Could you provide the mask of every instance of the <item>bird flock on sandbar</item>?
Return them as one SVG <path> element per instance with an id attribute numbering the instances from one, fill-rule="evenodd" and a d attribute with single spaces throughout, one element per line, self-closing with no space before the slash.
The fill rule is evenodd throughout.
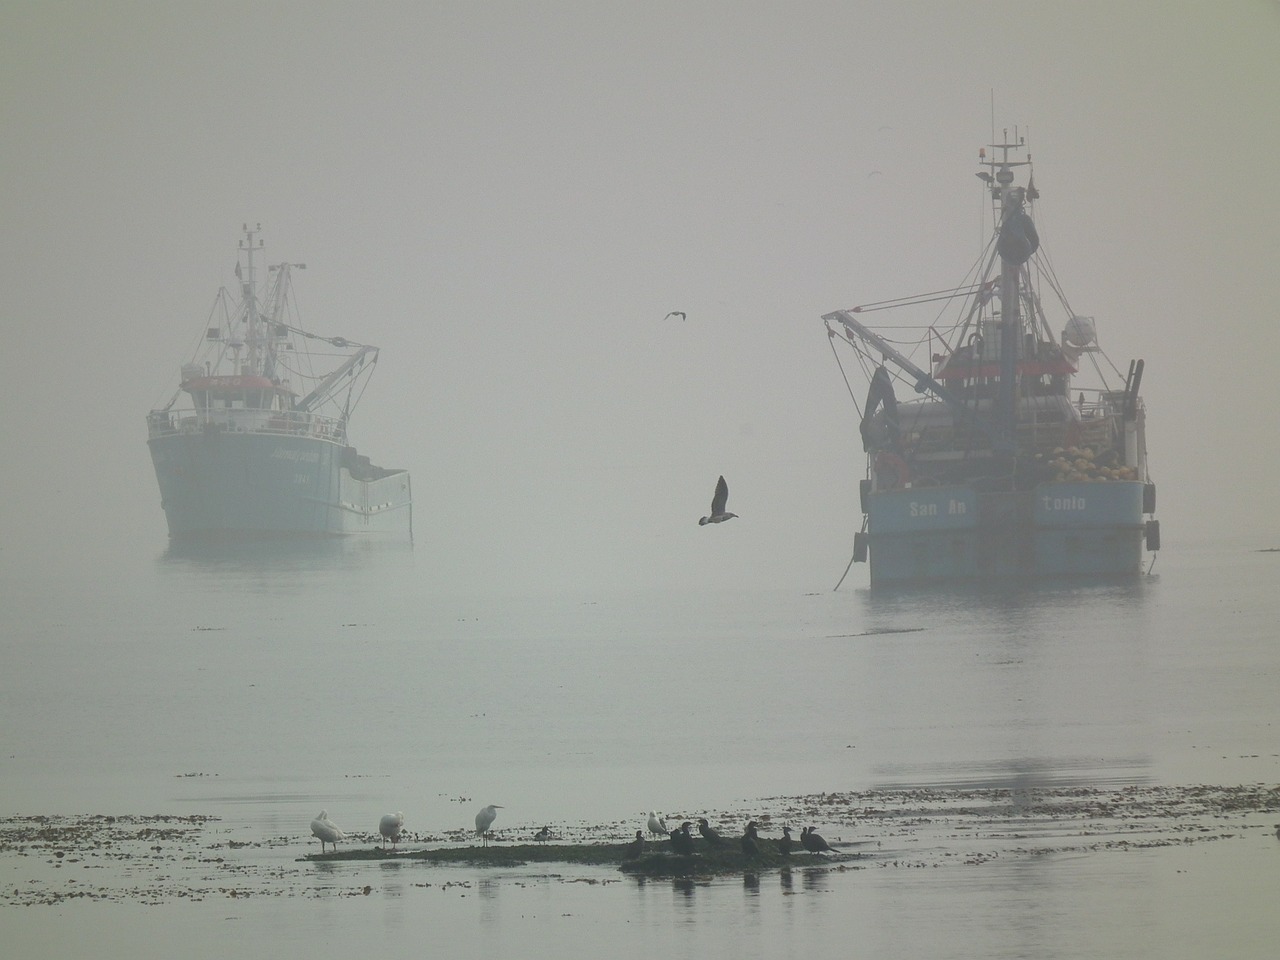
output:
<path id="1" fill-rule="evenodd" d="M 662 816 L 652 810 L 647 813 L 646 829 L 636 829 L 634 838 L 622 848 L 622 863 L 638 860 L 643 854 L 668 852 L 685 858 L 697 854 L 699 837 L 707 850 L 732 849 L 729 840 L 714 828 L 706 817 L 696 818 L 698 838 L 693 833 L 694 820 L 685 820 L 671 830 Z M 783 826 L 780 839 L 762 838 L 759 834 L 760 824 L 753 819 L 746 824 L 738 843 L 739 852 L 747 859 L 759 858 L 765 849 L 775 850 L 784 858 L 789 857 L 796 844 L 789 826 Z M 350 839 L 328 816 L 327 810 L 322 810 L 311 822 L 311 832 L 321 843 L 322 855 L 330 845 L 336 854 L 338 843 Z M 405 824 L 403 811 L 381 816 L 378 826 L 382 850 L 396 852 Z M 503 805 L 491 804 L 480 809 L 475 818 L 474 834 L 484 848 L 494 839 L 493 825 Z M 799 843 L 800 848 L 811 853 L 836 852 L 813 827 L 802 827 Z M 554 839 L 550 826 L 545 824 L 530 837 L 533 842 L 544 843 Z"/>

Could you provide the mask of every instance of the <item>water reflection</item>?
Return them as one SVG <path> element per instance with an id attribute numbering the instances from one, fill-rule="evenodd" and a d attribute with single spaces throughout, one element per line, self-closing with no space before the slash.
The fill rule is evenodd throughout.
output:
<path id="1" fill-rule="evenodd" d="M 498 882 L 492 878 L 482 877 L 477 881 L 475 887 L 480 901 L 480 920 L 487 925 L 496 924 L 502 917 L 500 890 Z"/>
<path id="2" fill-rule="evenodd" d="M 402 539 L 363 537 L 317 537 L 313 538 L 212 539 L 192 538 L 172 540 L 158 559 L 161 565 L 188 566 L 209 569 L 275 569 L 281 566 L 298 569 L 328 569 L 354 560 L 371 559 L 412 558 L 413 542 Z"/>
<path id="3" fill-rule="evenodd" d="M 224 541 L 174 540 L 155 561 L 155 569 L 166 592 L 200 594 L 235 593 L 309 598 L 318 603 L 341 591 L 351 596 L 385 590 L 388 584 L 412 575 L 415 556 L 410 541 L 348 537 L 330 538 Z"/>
<path id="4" fill-rule="evenodd" d="M 1063 603 L 1071 604 L 1097 602 L 1139 603 L 1147 597 L 1147 591 L 1158 587 L 1160 578 L 1156 574 L 1128 577 L 1076 577 L 1060 580 L 1031 580 L 950 582 L 870 588 L 866 587 L 853 591 L 869 605 L 889 608 L 922 606 L 932 609 L 983 609 L 989 611 L 996 608 Z"/>
<path id="5" fill-rule="evenodd" d="M 820 892 L 829 889 L 829 875 L 826 868 L 806 868 L 801 871 L 801 877 L 802 889 L 807 892 Z"/>
<path id="6" fill-rule="evenodd" d="M 1069 783 L 1142 782 L 1150 776 L 1152 750 L 1148 740 L 1153 711 L 1150 619 L 1159 602 L 1160 586 L 1151 578 L 1117 581 L 1080 581 L 946 586 L 863 593 L 859 598 L 862 630 L 835 639 L 856 647 L 863 669 L 876 680 L 863 691 L 867 706 L 857 747 L 875 786 L 893 789 L 920 786 L 1026 789 Z"/>
<path id="7" fill-rule="evenodd" d="M 335 863 L 327 861 L 316 861 L 311 866 L 311 874 L 312 880 L 310 891 L 313 895 L 321 897 L 332 895 L 339 885 L 339 872 Z"/>

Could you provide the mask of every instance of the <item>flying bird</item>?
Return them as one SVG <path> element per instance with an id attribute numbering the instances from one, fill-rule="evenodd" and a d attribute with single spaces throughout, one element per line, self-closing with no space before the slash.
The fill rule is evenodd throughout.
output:
<path id="1" fill-rule="evenodd" d="M 648 818 L 647 827 L 650 834 L 655 835 L 668 836 L 670 831 L 667 828 L 662 818 L 658 816 L 654 811 L 650 811 Z"/>
<path id="2" fill-rule="evenodd" d="M 534 835 L 533 839 L 538 842 L 544 842 L 550 839 L 550 832 L 548 826 L 544 826 Z"/>
<path id="3" fill-rule="evenodd" d="M 728 488 L 724 477 L 720 475 L 713 498 L 710 515 L 700 518 L 699 525 L 705 525 L 709 523 L 720 523 L 738 516 L 726 511 L 728 496 Z"/>
<path id="4" fill-rule="evenodd" d="M 814 828 L 809 827 L 802 830 L 801 843 L 805 850 L 812 852 L 829 852 L 833 850 L 826 841 L 818 834 Z"/>
<path id="5" fill-rule="evenodd" d="M 675 317 L 679 317 L 682 321 L 686 320 L 686 316 L 685 312 L 677 311 L 671 311 L 663 318 L 664 320 L 674 316 Z"/>
<path id="6" fill-rule="evenodd" d="M 379 824 L 379 831 L 384 840 L 389 840 L 394 848 L 398 842 L 404 822 L 404 814 L 398 811 L 394 814 L 383 815 Z"/>
<path id="7" fill-rule="evenodd" d="M 755 857 L 759 855 L 757 825 L 756 821 L 752 821 L 747 824 L 744 833 L 740 840 L 741 849 L 744 856 L 749 857 Z"/>
<path id="8" fill-rule="evenodd" d="M 325 850 L 325 842 L 333 844 L 336 852 L 336 842 L 348 839 L 345 834 L 327 817 L 327 812 L 323 809 L 315 820 L 311 820 L 311 828 L 313 835 L 320 839 L 322 843 L 322 855 Z"/>
<path id="9" fill-rule="evenodd" d="M 627 861 L 638 859 L 643 851 L 645 842 L 643 835 L 643 831 L 637 829 L 635 838 L 625 847 L 622 860 Z"/>
<path id="10" fill-rule="evenodd" d="M 698 829 L 700 834 L 708 843 L 716 845 L 723 843 L 723 839 L 714 829 L 710 827 L 709 822 L 705 817 L 698 820 Z"/>
<path id="11" fill-rule="evenodd" d="M 488 838 L 488 832 L 497 815 L 496 811 L 502 808 L 501 805 L 491 805 L 485 807 L 478 812 L 475 819 L 476 834 L 482 839 L 483 844 L 487 846 Z"/>

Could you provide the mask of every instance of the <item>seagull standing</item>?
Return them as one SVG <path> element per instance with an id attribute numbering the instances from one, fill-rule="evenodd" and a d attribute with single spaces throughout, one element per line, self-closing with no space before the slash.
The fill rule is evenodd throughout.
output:
<path id="1" fill-rule="evenodd" d="M 671 311 L 663 318 L 664 320 L 674 316 L 675 317 L 679 317 L 682 321 L 686 321 L 686 316 L 685 312 L 677 311 Z"/>
<path id="2" fill-rule="evenodd" d="M 345 834 L 327 817 L 327 812 L 322 809 L 316 819 L 311 820 L 311 830 L 314 836 L 322 840 L 322 855 L 325 851 L 325 842 L 333 844 L 336 853 L 336 842 L 347 839 Z"/>
<path id="3" fill-rule="evenodd" d="M 726 511 L 728 496 L 728 488 L 724 477 L 720 476 L 717 484 L 712 503 L 710 516 L 700 518 L 699 525 L 705 525 L 709 523 L 720 523 L 738 516 Z"/>
<path id="4" fill-rule="evenodd" d="M 662 818 L 658 816 L 654 811 L 650 811 L 648 818 L 647 827 L 650 834 L 655 835 L 668 836 L 669 832 Z"/>
<path id="5" fill-rule="evenodd" d="M 645 843 L 642 830 L 637 830 L 635 838 L 625 847 L 623 855 L 623 861 L 637 860 L 643 851 Z"/>
<path id="6" fill-rule="evenodd" d="M 483 840 L 483 845 L 487 846 L 488 838 L 488 832 L 497 815 L 496 810 L 502 808 L 501 805 L 491 805 L 485 807 L 478 812 L 475 819 L 476 834 Z"/>
<path id="7" fill-rule="evenodd" d="M 394 848 L 398 842 L 404 822 L 404 814 L 398 811 L 394 814 L 384 815 L 380 820 L 379 831 L 384 840 L 389 840 Z"/>

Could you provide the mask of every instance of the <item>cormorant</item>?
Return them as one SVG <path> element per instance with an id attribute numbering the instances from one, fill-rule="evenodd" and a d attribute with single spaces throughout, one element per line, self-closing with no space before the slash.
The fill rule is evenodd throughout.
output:
<path id="1" fill-rule="evenodd" d="M 645 842 L 642 831 L 637 829 L 635 839 L 628 844 L 625 849 L 623 855 L 623 861 L 637 860 L 643 851 Z"/>
<path id="2" fill-rule="evenodd" d="M 671 831 L 670 837 L 673 848 L 678 855 L 692 855 L 694 851 L 694 842 L 690 832 L 691 822 L 685 821 L 678 830 Z"/>
<path id="3" fill-rule="evenodd" d="M 805 850 L 816 853 L 819 852 L 832 851 L 832 849 L 826 841 L 817 833 L 815 829 L 810 827 L 802 830 L 801 843 Z"/>
<path id="4" fill-rule="evenodd" d="M 699 818 L 698 823 L 699 834 L 709 843 L 717 845 L 723 843 L 723 839 L 709 824 L 707 818 Z"/>
<path id="5" fill-rule="evenodd" d="M 740 841 L 742 852 L 744 856 L 753 858 L 759 855 L 757 824 L 754 820 L 747 824 L 744 833 Z"/>

